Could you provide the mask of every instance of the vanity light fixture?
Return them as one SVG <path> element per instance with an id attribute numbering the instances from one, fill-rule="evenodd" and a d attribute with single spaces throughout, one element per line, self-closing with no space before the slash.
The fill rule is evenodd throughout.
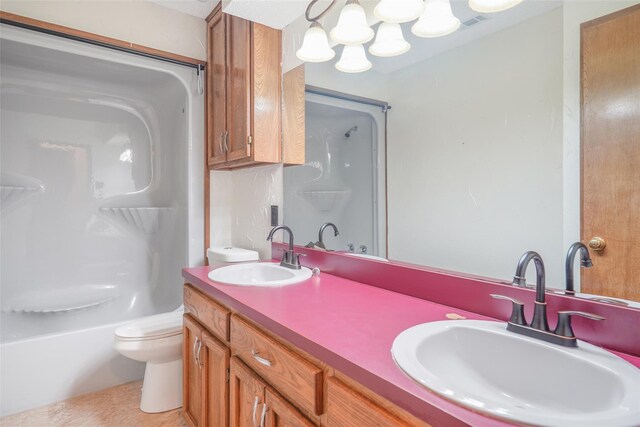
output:
<path id="1" fill-rule="evenodd" d="M 500 12 L 511 8 L 517 5 L 524 0 L 469 0 L 469 4 L 470 8 L 477 12 L 482 13 L 489 13 Z"/>
<path id="2" fill-rule="evenodd" d="M 412 33 L 419 37 L 431 38 L 444 36 L 455 32 L 460 26 L 460 20 L 453 15 L 450 2 L 449 0 L 426 0 L 425 10 L 416 23 L 412 27 Z"/>
<path id="3" fill-rule="evenodd" d="M 347 45 L 357 45 L 365 43 L 374 38 L 374 32 L 367 23 L 366 12 L 360 4 L 358 0 L 347 0 L 346 4 L 341 11 L 337 26 L 331 31 L 330 36 L 334 42 Z"/>
<path id="4" fill-rule="evenodd" d="M 340 14 L 337 26 L 329 34 L 334 43 L 345 45 L 340 59 L 334 66 L 342 72 L 355 73 L 367 71 L 373 66 L 367 58 L 363 44 L 368 42 L 376 36 L 375 42 L 369 47 L 369 53 L 381 57 L 390 57 L 400 55 L 407 52 L 411 46 L 405 39 L 400 24 L 419 18 L 410 29 L 415 36 L 426 38 L 441 37 L 455 32 L 460 26 L 460 20 L 453 15 L 450 0 L 380 0 L 374 10 L 374 14 L 381 22 L 376 35 L 367 22 L 366 12 L 357 0 L 347 0 Z M 331 0 L 321 13 L 311 17 L 311 8 L 321 0 L 311 0 L 306 10 L 305 17 L 311 24 L 305 33 L 302 46 L 295 54 L 299 59 L 306 62 L 324 62 L 332 59 L 336 56 L 325 31 L 319 21 L 335 4 L 337 0 Z M 522 2 L 524 0 L 468 0 L 470 7 L 477 12 L 486 13 L 497 12 L 508 9 Z"/>
<path id="5" fill-rule="evenodd" d="M 410 49 L 410 45 L 404 38 L 400 24 L 394 23 L 382 22 L 378 28 L 375 41 L 369 48 L 369 52 L 373 55 L 381 57 L 389 57 L 399 55 L 405 53 Z"/>
<path id="6" fill-rule="evenodd" d="M 372 67 L 372 63 L 367 59 L 365 50 L 362 44 L 357 45 L 345 45 L 340 60 L 335 64 L 335 68 L 342 72 L 351 73 L 358 73 L 366 71 Z"/>
<path id="7" fill-rule="evenodd" d="M 424 9 L 424 4 L 423 0 L 381 0 L 375 8 L 374 11 L 374 16 L 382 21 L 390 23 L 403 23 L 411 21 L 419 17 Z"/>
<path id="8" fill-rule="evenodd" d="M 320 23 L 316 21 L 314 21 L 305 33 L 302 47 L 296 52 L 296 56 L 301 60 L 307 62 L 325 62 L 335 58 L 335 51 L 331 48 L 325 31 Z"/>

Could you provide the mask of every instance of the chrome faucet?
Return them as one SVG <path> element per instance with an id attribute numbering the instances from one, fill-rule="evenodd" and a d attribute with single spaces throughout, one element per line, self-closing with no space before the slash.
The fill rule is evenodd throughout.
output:
<path id="1" fill-rule="evenodd" d="M 273 228 L 270 232 L 267 238 L 268 241 L 273 239 L 273 236 L 276 231 L 281 230 L 288 232 L 289 236 L 289 246 L 288 250 L 284 251 L 282 259 L 280 265 L 287 268 L 294 269 L 301 269 L 301 266 L 299 260 L 300 255 L 304 255 L 294 253 L 294 238 L 292 230 L 288 227 L 284 225 L 280 225 Z"/>
<path id="2" fill-rule="evenodd" d="M 335 224 L 334 224 L 330 222 L 326 222 L 320 227 L 319 232 L 318 242 L 316 242 L 316 246 L 326 249 L 326 248 L 323 241 L 323 234 L 326 228 L 331 227 L 333 228 L 335 237 L 339 236 L 339 232 Z"/>
<path id="3" fill-rule="evenodd" d="M 565 277 L 566 283 L 565 290 L 565 294 L 570 295 L 575 295 L 574 282 L 574 269 L 575 257 L 580 250 L 581 259 L 580 263 L 581 267 L 589 268 L 593 266 L 593 264 L 589 254 L 588 248 L 582 242 L 575 242 L 570 246 L 566 256 L 565 265 Z"/>
<path id="4" fill-rule="evenodd" d="M 513 282 L 517 286 L 522 287 L 526 286 L 525 277 L 526 270 L 530 262 L 534 261 L 536 268 L 536 294 L 532 323 L 528 325 L 524 313 L 524 303 L 514 298 L 502 295 L 491 294 L 490 296 L 496 299 L 512 301 L 512 312 L 507 325 L 507 330 L 544 341 L 568 347 L 577 347 L 577 339 L 573 332 L 571 324 L 571 316 L 578 315 L 594 320 L 604 320 L 604 317 L 589 313 L 578 311 L 558 311 L 558 322 L 554 331 L 550 331 L 547 318 L 545 294 L 545 275 L 544 264 L 540 255 L 533 251 L 528 251 L 519 260 Z"/>

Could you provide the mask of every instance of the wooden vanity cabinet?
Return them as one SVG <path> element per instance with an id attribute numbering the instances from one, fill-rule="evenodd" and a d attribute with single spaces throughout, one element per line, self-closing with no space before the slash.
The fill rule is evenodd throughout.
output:
<path id="1" fill-rule="evenodd" d="M 230 386 L 230 427 L 237 427 L 257 426 L 264 427 L 315 427 L 315 425 L 306 418 L 294 407 L 281 397 L 238 359 L 234 356 L 231 361 Z"/>
<path id="2" fill-rule="evenodd" d="M 183 359 L 184 363 L 183 414 L 189 426 L 227 427 L 346 427 L 361 426 L 394 427 L 403 426 L 430 427 L 422 421 L 344 375 L 250 321 L 235 313 L 188 284 L 184 287 L 184 302 L 185 306 Z"/>
<path id="3" fill-rule="evenodd" d="M 184 381 L 183 394 L 183 415 L 188 424 L 193 427 L 210 426 L 210 427 L 227 426 L 227 406 L 229 391 L 228 382 L 230 355 L 230 350 L 203 327 L 191 315 L 187 314 L 184 317 L 183 377 Z"/>
<path id="4" fill-rule="evenodd" d="M 230 15 L 223 14 L 220 5 L 208 19 L 208 44 L 207 103 L 207 158 L 209 167 L 213 169 L 230 169 L 265 163 L 278 163 L 282 160 L 281 133 L 282 78 L 281 73 L 281 31 Z"/>
<path id="5" fill-rule="evenodd" d="M 323 369 L 319 367 L 243 319 L 233 315 L 230 322 L 231 338 L 231 348 L 233 353 L 254 371 L 271 384 L 276 390 L 309 414 L 318 415 L 322 414 L 323 380 Z"/>
<path id="6" fill-rule="evenodd" d="M 203 425 L 203 409 L 204 405 L 202 401 L 203 377 L 201 366 L 198 362 L 197 349 L 202 335 L 203 329 L 190 315 L 184 315 L 183 321 L 183 415 L 188 425 L 195 427 Z"/>

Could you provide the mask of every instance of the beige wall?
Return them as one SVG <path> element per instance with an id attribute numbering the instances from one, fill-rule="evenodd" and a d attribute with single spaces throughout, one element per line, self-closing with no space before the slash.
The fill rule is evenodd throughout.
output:
<path id="1" fill-rule="evenodd" d="M 1 0 L 0 9 L 4 11 L 117 39 L 206 61 L 206 20 L 169 9 L 147 1 L 125 0 L 121 1 L 81 0 L 70 1 L 62 0 L 39 0 L 31 1 Z"/>

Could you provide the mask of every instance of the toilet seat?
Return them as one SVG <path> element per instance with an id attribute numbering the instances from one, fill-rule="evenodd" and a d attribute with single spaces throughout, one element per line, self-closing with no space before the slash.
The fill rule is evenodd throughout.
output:
<path id="1" fill-rule="evenodd" d="M 124 341 L 145 341 L 166 338 L 177 335 L 182 334 L 182 329 L 183 323 L 181 310 L 172 312 L 151 316 L 130 322 L 116 329 L 115 334 L 116 339 Z"/>

